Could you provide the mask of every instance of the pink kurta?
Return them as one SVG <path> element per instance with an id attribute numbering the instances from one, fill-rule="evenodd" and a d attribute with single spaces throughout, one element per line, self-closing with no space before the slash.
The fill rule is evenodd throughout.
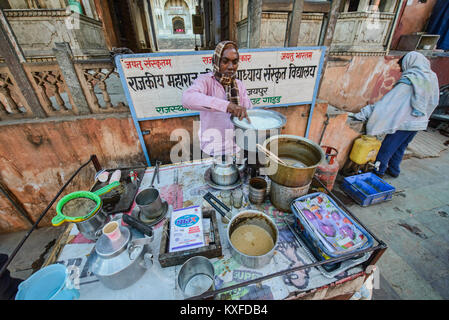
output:
<path id="1" fill-rule="evenodd" d="M 184 91 L 182 99 L 182 105 L 186 108 L 200 112 L 200 121 L 199 138 L 201 150 L 207 154 L 211 155 L 234 154 L 236 150 L 233 137 L 234 126 L 231 120 L 231 114 L 226 112 L 229 102 L 226 98 L 226 94 L 224 88 L 216 79 L 212 73 L 207 73 L 199 76 L 188 89 Z M 237 80 L 239 91 L 240 105 L 248 109 L 253 108 L 244 85 L 240 80 Z"/>

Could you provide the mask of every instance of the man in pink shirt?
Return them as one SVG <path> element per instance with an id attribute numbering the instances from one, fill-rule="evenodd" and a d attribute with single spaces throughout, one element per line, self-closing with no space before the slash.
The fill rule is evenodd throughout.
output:
<path id="1" fill-rule="evenodd" d="M 239 57 L 237 45 L 231 41 L 223 41 L 218 44 L 215 50 L 212 61 L 214 67 L 214 71 L 209 73 L 200 75 L 193 83 L 191 87 L 184 91 L 182 101 L 183 106 L 192 110 L 200 111 L 200 124 L 199 135 L 200 147 L 203 152 L 211 156 L 226 155 L 233 155 L 238 151 L 234 141 L 234 126 L 231 120 L 231 116 L 237 117 L 241 120 L 245 118 L 249 121 L 246 110 L 252 108 L 252 105 L 244 85 L 240 80 L 236 79 Z"/>

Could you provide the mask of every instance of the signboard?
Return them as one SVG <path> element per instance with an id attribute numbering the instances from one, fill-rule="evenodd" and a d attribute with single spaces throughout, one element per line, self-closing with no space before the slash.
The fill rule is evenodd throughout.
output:
<path id="1" fill-rule="evenodd" d="M 213 51 L 194 51 L 192 52 L 173 52 L 121 55 L 116 56 L 116 64 L 134 121 L 146 156 L 149 163 L 140 128 L 139 121 L 175 117 L 188 116 L 200 114 L 181 106 L 182 94 L 201 74 L 213 72 L 212 59 Z M 237 76 L 245 85 L 249 97 L 254 107 L 273 107 L 308 104 L 312 104 L 311 115 L 314 107 L 321 71 L 325 51 L 325 47 L 296 47 L 288 48 L 239 49 L 240 60 Z M 306 135 L 308 134 L 308 125 Z"/>
<path id="2" fill-rule="evenodd" d="M 192 15 L 193 33 L 196 34 L 203 34 L 204 24 L 202 15 L 198 14 L 194 14 Z"/>

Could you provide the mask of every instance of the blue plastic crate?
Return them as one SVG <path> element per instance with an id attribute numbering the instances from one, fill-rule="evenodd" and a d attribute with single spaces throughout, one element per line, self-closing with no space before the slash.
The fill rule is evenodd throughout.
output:
<path id="1" fill-rule="evenodd" d="M 373 173 L 369 172 L 344 178 L 344 180 L 341 186 L 342 190 L 361 206 L 366 206 L 390 200 L 396 189 L 379 177 Z"/>

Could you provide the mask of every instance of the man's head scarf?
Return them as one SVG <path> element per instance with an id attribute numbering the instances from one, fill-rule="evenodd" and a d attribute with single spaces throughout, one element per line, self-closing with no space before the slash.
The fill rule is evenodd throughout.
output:
<path id="1" fill-rule="evenodd" d="M 222 41 L 216 46 L 215 51 L 213 55 L 213 63 L 214 75 L 219 82 L 221 83 L 225 90 L 226 94 L 227 100 L 237 105 L 240 105 L 239 92 L 238 86 L 236 80 L 236 73 L 231 76 L 227 76 L 221 73 L 220 72 L 220 63 L 221 59 L 226 47 L 232 45 L 238 52 L 238 47 L 236 43 L 232 41 Z"/>

